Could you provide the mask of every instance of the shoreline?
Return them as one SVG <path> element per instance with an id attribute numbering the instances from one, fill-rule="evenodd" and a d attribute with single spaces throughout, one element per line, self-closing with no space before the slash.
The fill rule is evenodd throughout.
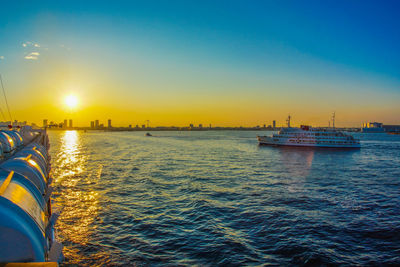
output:
<path id="1" fill-rule="evenodd" d="M 160 131 L 278 131 L 282 128 L 246 127 L 224 127 L 202 128 L 176 127 L 171 127 L 139 128 L 117 127 L 106 128 L 106 127 L 102 128 L 80 127 L 68 127 L 66 128 L 47 128 L 47 130 L 52 131 L 63 131 L 67 130 L 88 131 L 105 131 L 109 132 L 116 131 L 118 132 L 123 131 L 141 132 Z M 359 128 L 335 128 L 340 131 L 355 132 L 359 132 L 362 130 Z M 328 129 L 328 127 L 322 127 Z"/>

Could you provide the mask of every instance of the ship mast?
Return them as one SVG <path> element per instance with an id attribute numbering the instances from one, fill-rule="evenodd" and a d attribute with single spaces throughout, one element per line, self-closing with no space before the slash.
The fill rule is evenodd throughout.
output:
<path id="1" fill-rule="evenodd" d="M 333 112 L 332 119 L 332 123 L 334 129 L 335 127 L 335 112 Z"/>
<path id="2" fill-rule="evenodd" d="M 3 80 L 1 74 L 0 77 L 0 81 L 4 97 L 6 105 L 8 112 L 11 122 L 11 125 L 13 121 L 10 110 L 7 99 L 4 86 L 3 84 Z M 3 111 L 0 108 L 0 111 L 5 121 L 6 121 Z"/>
<path id="3" fill-rule="evenodd" d="M 289 115 L 286 121 L 287 123 L 287 127 L 290 128 L 290 122 L 291 116 Z"/>

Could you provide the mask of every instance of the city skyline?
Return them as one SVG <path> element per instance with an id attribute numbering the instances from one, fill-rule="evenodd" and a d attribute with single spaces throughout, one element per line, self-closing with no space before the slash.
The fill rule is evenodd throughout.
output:
<path id="1" fill-rule="evenodd" d="M 13 119 L 33 122 L 40 125 L 44 117 L 58 122 L 70 117 L 76 126 L 85 126 L 96 118 L 104 120 L 111 118 L 116 126 L 143 124 L 149 119 L 153 125 L 185 126 L 191 123 L 208 125 L 233 126 L 255 126 L 276 120 L 278 125 L 283 125 L 288 114 L 292 114 L 294 124 L 327 125 L 332 113 L 337 112 L 337 126 L 358 127 L 364 122 L 377 121 L 386 124 L 400 124 L 400 59 L 397 11 L 400 5 L 394 1 L 377 2 L 371 1 L 328 1 L 323 3 L 316 1 L 297 2 L 293 1 L 270 2 L 256 1 L 221 1 L 217 3 L 211 1 L 189 2 L 179 1 L 119 2 L 113 3 L 98 1 L 39 2 L 21 1 L 4 3 L 4 15 L 0 20 L 0 69 L 10 106 Z M 0 107 L 6 111 L 4 100 L 0 100 Z M 68 96 L 71 106 L 64 103 Z"/>
<path id="2" fill-rule="evenodd" d="M 113 128 L 182 128 L 205 128 L 203 129 L 212 128 L 242 128 L 240 127 L 249 128 L 270 128 L 274 129 L 288 126 L 288 122 L 286 118 L 285 123 L 280 123 L 275 120 L 269 122 L 265 121 L 260 124 L 254 125 L 239 125 L 225 126 L 200 123 L 191 122 L 187 125 L 151 125 L 149 120 L 140 123 L 133 121 L 129 124 L 125 125 L 115 125 L 111 119 L 101 120 L 98 119 L 92 120 L 86 125 L 81 125 L 77 126 L 74 124 L 72 119 L 65 119 L 60 122 L 47 119 L 43 119 L 41 125 L 34 124 L 35 126 L 42 127 L 69 128 L 90 128 L 94 129 Z M 349 127 L 344 126 L 335 124 L 332 117 L 332 119 L 328 121 L 326 125 L 309 125 L 307 126 L 320 127 L 331 127 L 335 128 L 335 126 L 345 128 L 355 128 L 368 127 L 375 124 L 383 125 L 382 123 L 376 122 L 364 122 L 360 125 Z M 16 119 L 15 123 L 7 122 L 9 124 L 18 125 L 22 123 L 24 125 L 29 125 L 28 121 L 20 122 L 19 123 Z M 290 127 L 305 125 L 299 122 L 297 126 L 297 124 L 292 121 L 290 123 Z"/>

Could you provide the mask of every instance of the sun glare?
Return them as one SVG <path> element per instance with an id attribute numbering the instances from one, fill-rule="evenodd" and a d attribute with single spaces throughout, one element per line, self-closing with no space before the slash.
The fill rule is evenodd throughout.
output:
<path id="1" fill-rule="evenodd" d="M 65 99 L 65 104 L 68 108 L 72 109 L 76 108 L 78 104 L 78 100 L 77 96 L 71 94 L 71 95 L 66 96 Z"/>

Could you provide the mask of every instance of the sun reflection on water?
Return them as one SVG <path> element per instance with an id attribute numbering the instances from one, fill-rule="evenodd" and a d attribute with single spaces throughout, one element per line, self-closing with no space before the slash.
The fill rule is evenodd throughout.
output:
<path id="1" fill-rule="evenodd" d="M 295 148 L 289 147 L 280 149 L 281 157 L 287 172 L 291 178 L 287 179 L 288 187 L 288 191 L 292 193 L 299 192 L 303 191 L 303 187 L 305 183 L 305 181 L 311 170 L 314 156 L 314 149 L 304 148 Z"/>
<path id="2" fill-rule="evenodd" d="M 64 253 L 66 258 L 75 259 L 73 258 L 82 257 L 82 253 L 79 248 L 86 245 L 90 240 L 93 230 L 91 226 L 96 218 L 99 209 L 98 198 L 98 193 L 87 186 L 99 178 L 98 173 L 92 171 L 88 164 L 88 158 L 82 138 L 82 134 L 77 131 L 66 131 L 59 135 L 59 152 L 56 157 L 55 169 L 53 169 L 53 175 L 57 189 L 56 191 L 61 193 L 54 196 L 53 200 L 55 205 L 62 208 L 61 216 L 56 225 L 58 235 L 64 244 Z"/>

